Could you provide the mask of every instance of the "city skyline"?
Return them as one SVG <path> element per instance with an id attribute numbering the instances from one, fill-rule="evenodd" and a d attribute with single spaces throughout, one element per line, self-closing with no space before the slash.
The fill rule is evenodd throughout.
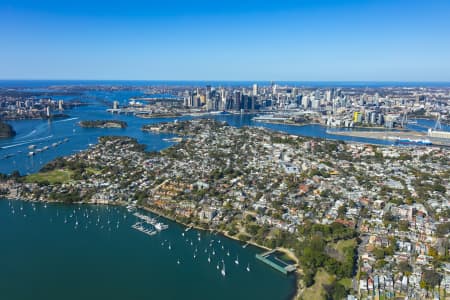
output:
<path id="1" fill-rule="evenodd" d="M 23 1 L 4 1 L 0 6 L 0 22 L 4 45 L 0 51 L 0 79 L 172 80 L 243 81 L 387 81 L 450 82 L 450 43 L 446 39 L 450 22 L 447 17 L 450 5 L 444 1 L 307 1 L 285 1 L 281 3 L 261 3 L 256 1 L 216 3 L 195 1 L 188 4 L 181 1 L 158 3 L 133 0 L 121 5 L 98 1 L 93 2 L 81 1 L 69 4 L 49 0 L 37 2 Z"/>

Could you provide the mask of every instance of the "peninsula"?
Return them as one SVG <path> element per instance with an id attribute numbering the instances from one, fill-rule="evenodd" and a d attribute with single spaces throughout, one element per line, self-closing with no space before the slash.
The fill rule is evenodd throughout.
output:
<path id="1" fill-rule="evenodd" d="M 84 151 L 55 160 L 44 167 L 39 173 L 21 177 L 16 174 L 1 177 L 0 189 L 6 198 L 14 199 L 115 204 L 127 204 L 135 200 L 139 206 L 190 226 L 219 231 L 233 238 L 283 252 L 297 262 L 299 296 L 303 299 L 317 299 L 317 294 L 339 300 L 349 293 L 368 296 L 365 286 L 375 276 L 384 280 L 383 292 L 401 294 L 401 285 L 393 284 L 402 280 L 405 270 L 409 270 L 409 277 L 417 283 L 417 294 L 422 292 L 421 286 L 432 287 L 443 275 L 445 263 L 450 262 L 445 242 L 450 232 L 448 197 L 450 182 L 449 150 L 441 147 L 391 147 L 357 144 L 295 136 L 254 127 L 235 128 L 225 123 L 207 119 L 162 123 L 144 126 L 142 130 L 154 130 L 183 136 L 182 141 L 160 152 L 147 152 L 144 145 L 129 137 L 101 137 L 98 144 Z M 443 266 L 430 271 L 424 266 Z"/>
<path id="2" fill-rule="evenodd" d="M 9 138 L 15 136 L 16 132 L 13 130 L 12 126 L 6 123 L 0 121 L 0 138 Z"/>
<path id="3" fill-rule="evenodd" d="M 123 121 L 113 120 L 86 120 L 84 121 L 80 121 L 79 124 L 81 127 L 88 128 L 125 128 L 127 127 L 127 123 Z"/>

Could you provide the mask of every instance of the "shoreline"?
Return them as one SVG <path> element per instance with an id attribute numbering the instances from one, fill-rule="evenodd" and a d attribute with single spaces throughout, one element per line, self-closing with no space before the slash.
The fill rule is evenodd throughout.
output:
<path id="1" fill-rule="evenodd" d="M 251 245 L 262 250 L 268 251 L 271 250 L 276 250 L 281 252 L 285 254 L 294 260 L 298 265 L 298 259 L 292 252 L 287 249 L 281 248 L 276 248 L 272 249 L 258 244 L 250 241 L 246 242 L 242 241 L 236 237 L 230 235 L 224 231 L 213 229 L 207 229 L 197 225 L 191 224 L 187 224 L 178 220 L 174 217 L 169 216 L 160 211 L 147 206 L 137 205 L 136 204 L 136 208 L 144 210 L 176 223 L 187 228 L 191 228 L 196 230 L 207 231 L 211 233 L 216 232 L 222 236 L 238 242 Z M 12 198 L 7 195 L 0 196 L 0 201 L 4 200 L 7 201 L 21 201 L 37 203 L 41 202 L 44 203 L 64 205 L 102 205 L 121 206 L 125 208 L 129 203 L 125 202 L 120 202 L 114 203 L 110 202 L 106 203 L 98 202 L 78 202 L 66 203 L 63 201 L 46 200 L 44 199 L 41 200 Z M 297 266 L 297 270 L 289 275 L 295 276 L 295 283 L 294 290 L 290 299 L 294 300 L 299 299 L 300 294 L 299 283 L 299 271 Z"/>

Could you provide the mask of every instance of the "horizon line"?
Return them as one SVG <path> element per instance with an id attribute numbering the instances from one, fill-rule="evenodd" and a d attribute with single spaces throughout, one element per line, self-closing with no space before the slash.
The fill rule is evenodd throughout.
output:
<path id="1" fill-rule="evenodd" d="M 125 81 L 148 81 L 153 82 L 157 81 L 176 82 L 256 82 L 286 82 L 299 83 L 303 82 L 308 83 L 315 83 L 319 82 L 326 83 L 449 83 L 450 85 L 450 81 L 440 80 L 262 80 L 240 79 L 94 79 L 90 78 L 84 79 L 80 78 L 76 79 L 70 79 L 62 78 L 58 79 L 52 78 L 42 78 L 44 79 L 36 78 L 0 78 L 0 81 Z"/>

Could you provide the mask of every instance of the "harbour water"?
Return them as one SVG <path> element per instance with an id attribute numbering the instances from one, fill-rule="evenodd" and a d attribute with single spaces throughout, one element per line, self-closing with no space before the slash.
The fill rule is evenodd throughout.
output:
<path id="1" fill-rule="evenodd" d="M 185 231 L 184 227 L 167 220 L 162 221 L 170 227 L 151 237 L 130 227 L 138 220 L 123 207 L 48 204 L 1 200 L 0 205 L 0 293 L 2 299 L 149 299 L 289 299 L 295 285 L 295 277 L 284 275 L 258 261 L 254 255 L 261 251 L 251 246 L 243 248 L 241 243 L 216 235 L 195 230 Z M 223 259 L 227 275 L 221 275 Z M 239 266 L 234 262 L 239 256 Z M 249 264 L 250 271 L 245 270 Z"/>

